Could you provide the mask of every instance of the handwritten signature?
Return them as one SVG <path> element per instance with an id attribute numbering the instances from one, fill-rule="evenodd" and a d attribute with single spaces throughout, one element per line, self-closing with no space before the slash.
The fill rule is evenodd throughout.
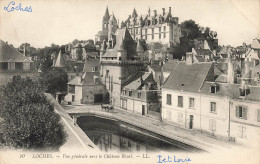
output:
<path id="1" fill-rule="evenodd" d="M 11 12 L 15 10 L 22 11 L 32 12 L 32 10 L 31 6 L 23 8 L 22 9 L 22 4 L 20 3 L 16 6 L 15 7 L 15 3 L 16 2 L 12 1 L 7 5 L 9 6 L 4 7 L 4 11 L 5 10 L 9 12 Z"/>
<path id="2" fill-rule="evenodd" d="M 157 163 L 168 163 L 175 162 L 179 163 L 182 162 L 180 163 L 185 162 L 189 162 L 192 160 L 190 158 L 186 158 L 182 159 L 183 158 L 177 158 L 174 154 L 174 157 L 173 158 L 168 155 L 168 157 L 166 158 L 160 155 L 156 156 L 158 157 L 158 159 Z"/>

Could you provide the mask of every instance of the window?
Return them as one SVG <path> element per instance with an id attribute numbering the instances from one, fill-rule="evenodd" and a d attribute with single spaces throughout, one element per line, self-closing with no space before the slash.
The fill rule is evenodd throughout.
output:
<path id="1" fill-rule="evenodd" d="M 238 126 L 238 136 L 241 138 L 246 138 L 246 127 L 242 126 Z"/>
<path id="2" fill-rule="evenodd" d="M 210 112 L 215 113 L 216 113 L 216 102 L 210 102 Z"/>
<path id="3" fill-rule="evenodd" d="M 136 29 L 136 34 L 138 34 L 138 29 Z"/>
<path id="4" fill-rule="evenodd" d="M 106 77 L 110 76 L 109 75 L 109 70 L 106 70 Z"/>
<path id="5" fill-rule="evenodd" d="M 177 123 L 178 122 L 179 123 L 183 123 L 183 114 L 182 113 L 178 113 Z"/>
<path id="6" fill-rule="evenodd" d="M 211 86 L 211 93 L 216 93 L 216 86 Z"/>
<path id="7" fill-rule="evenodd" d="M 152 28 L 152 39 L 154 39 L 154 28 Z"/>
<path id="8" fill-rule="evenodd" d="M 247 117 L 247 107 L 243 106 L 236 106 L 236 117 L 238 118 L 245 119 L 246 121 Z"/>
<path id="9" fill-rule="evenodd" d="M 126 95 L 127 91 L 125 90 L 123 90 L 123 95 Z"/>
<path id="10" fill-rule="evenodd" d="M 11 70 L 15 70 L 15 62 L 11 61 L 8 63 L 8 69 Z"/>
<path id="11" fill-rule="evenodd" d="M 166 38 L 166 33 L 164 33 L 164 38 Z"/>
<path id="12" fill-rule="evenodd" d="M 97 71 L 97 67 L 92 67 L 92 72 L 96 72 Z"/>
<path id="13" fill-rule="evenodd" d="M 145 29 L 145 40 L 147 40 L 147 29 Z"/>
<path id="14" fill-rule="evenodd" d="M 216 120 L 214 119 L 210 119 L 209 122 L 209 130 L 212 131 L 216 131 Z"/>
<path id="15" fill-rule="evenodd" d="M 8 63 L 7 62 L 3 62 L 1 63 L 0 64 L 0 71 L 2 69 L 3 70 L 7 70 L 8 68 Z"/>
<path id="16" fill-rule="evenodd" d="M 195 102 L 194 98 L 189 98 L 189 108 L 194 108 L 194 100 Z"/>
<path id="17" fill-rule="evenodd" d="M 132 94 L 132 91 L 129 91 L 129 95 L 131 98 Z"/>
<path id="18" fill-rule="evenodd" d="M 167 99 L 166 103 L 167 105 L 171 105 L 172 104 L 171 99 L 171 94 L 167 94 Z"/>
<path id="19" fill-rule="evenodd" d="M 28 62 L 24 62 L 23 65 L 23 70 L 30 70 L 30 63 Z"/>
<path id="20" fill-rule="evenodd" d="M 162 27 L 164 28 L 164 32 L 166 32 L 166 26 Z"/>
<path id="21" fill-rule="evenodd" d="M 23 63 L 19 62 L 16 62 L 15 65 L 15 70 L 23 70 Z"/>
<path id="22" fill-rule="evenodd" d="M 257 110 L 257 121 L 260 122 L 260 110 Z"/>
<path id="23" fill-rule="evenodd" d="M 178 96 L 178 107 L 183 107 L 183 96 Z"/>
<path id="24" fill-rule="evenodd" d="M 141 92 L 138 92 L 138 98 L 141 98 Z"/>

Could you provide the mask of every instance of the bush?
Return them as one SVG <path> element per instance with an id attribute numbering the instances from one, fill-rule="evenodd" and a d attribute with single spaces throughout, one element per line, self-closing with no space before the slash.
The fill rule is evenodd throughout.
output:
<path id="1" fill-rule="evenodd" d="M 43 87 L 44 87 L 45 91 L 45 92 L 50 93 L 55 96 L 56 92 L 66 92 L 67 90 L 68 77 L 66 72 L 63 69 L 59 68 L 53 68 L 53 69 L 45 73 L 42 73 L 41 75 L 40 82 Z"/>
<path id="2" fill-rule="evenodd" d="M 64 127 L 60 122 L 60 116 L 54 112 L 54 108 L 52 104 L 50 104 L 43 93 L 43 89 L 35 82 L 28 78 L 23 79 L 19 76 L 14 76 L 11 82 L 10 82 L 5 86 L 3 88 L 0 95 L 0 104 L 1 108 L 0 115 L 2 119 L 1 124 L 1 135 L 2 145 L 9 147 L 21 149 L 31 149 L 58 150 L 60 146 L 64 144 L 66 140 L 67 135 L 64 131 Z"/>

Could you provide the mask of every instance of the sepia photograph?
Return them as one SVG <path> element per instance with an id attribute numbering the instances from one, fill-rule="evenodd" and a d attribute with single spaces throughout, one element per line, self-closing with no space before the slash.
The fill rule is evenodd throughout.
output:
<path id="1" fill-rule="evenodd" d="M 124 164 L 172 164 L 176 163 L 191 164 L 260 164 L 260 0 L 254 0 L 103 0 L 0 0 L 0 164 L 7 164 Z"/>

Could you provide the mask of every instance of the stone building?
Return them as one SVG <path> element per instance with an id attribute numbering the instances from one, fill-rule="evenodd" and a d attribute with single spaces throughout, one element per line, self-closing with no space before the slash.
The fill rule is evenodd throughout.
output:
<path id="1" fill-rule="evenodd" d="M 12 79 L 12 77 L 16 75 L 20 75 L 21 77 L 25 77 L 27 76 L 36 81 L 39 76 L 39 74 L 37 71 L 34 67 L 34 62 L 27 57 L 22 54 L 17 50 L 13 47 L 4 42 L 5 41 L 0 40 L 0 85 L 5 85 L 8 81 Z"/>
<path id="2" fill-rule="evenodd" d="M 132 15 L 129 15 L 128 19 L 124 22 L 121 23 L 121 27 L 126 27 L 129 29 L 130 33 L 134 40 L 143 39 L 149 44 L 149 43 L 158 42 L 163 44 L 169 47 L 179 45 L 180 41 L 181 32 L 178 20 L 179 21 L 178 17 L 173 17 L 172 14 L 171 7 L 169 7 L 168 13 L 163 7 L 162 12 L 163 13 L 159 13 L 158 14 L 156 10 L 154 10 L 152 15 L 150 8 L 149 9 L 147 14 L 142 15 L 138 15 L 135 9 L 133 11 Z"/>
<path id="3" fill-rule="evenodd" d="M 99 31 L 95 36 L 95 43 L 100 45 L 103 41 L 104 39 L 106 42 L 111 39 L 109 37 L 115 33 L 118 27 L 118 23 L 113 13 L 111 16 L 109 13 L 108 7 L 107 6 L 105 13 L 104 17 L 103 15 L 102 26 L 102 31 Z"/>
<path id="4" fill-rule="evenodd" d="M 160 113 L 160 109 L 158 99 L 158 93 L 157 83 L 154 81 L 152 73 L 148 72 L 137 72 L 132 76 L 131 80 L 126 83 L 123 88 L 120 99 L 120 106 L 121 108 L 131 112 L 143 115 L 146 115 L 153 111 Z"/>
<path id="5" fill-rule="evenodd" d="M 101 68 L 100 73 L 103 84 L 105 84 L 107 91 L 108 89 L 110 99 L 112 103 L 116 106 L 120 107 L 120 97 L 123 85 L 123 84 L 127 82 L 128 80 L 134 73 L 143 69 L 144 65 L 141 59 L 143 52 L 135 50 L 137 46 L 132 38 L 127 28 L 122 28 L 116 30 L 115 37 L 115 41 L 109 40 L 107 46 L 104 40 L 101 48 L 100 53 Z"/>

